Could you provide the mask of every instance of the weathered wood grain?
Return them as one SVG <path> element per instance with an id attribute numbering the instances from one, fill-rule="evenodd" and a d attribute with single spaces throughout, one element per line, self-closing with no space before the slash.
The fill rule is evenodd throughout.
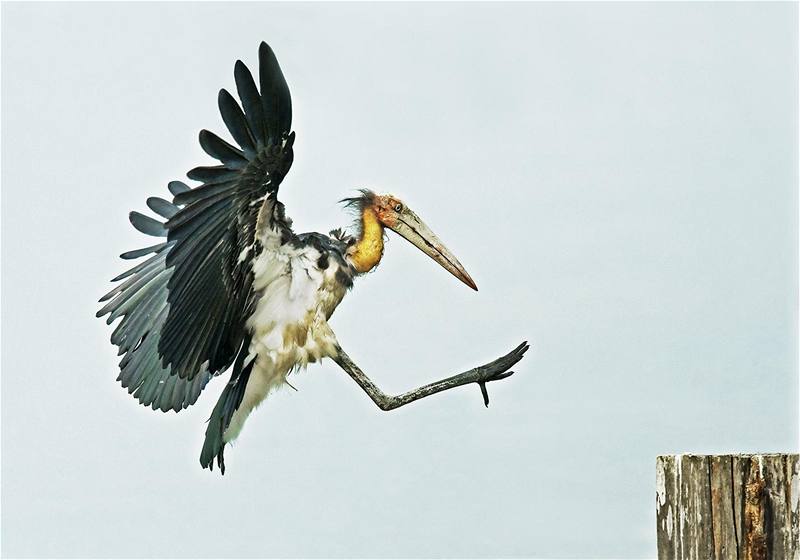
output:
<path id="1" fill-rule="evenodd" d="M 800 454 L 726 455 L 684 455 L 658 456 L 656 464 L 656 512 L 658 555 L 659 560 L 800 560 Z"/>

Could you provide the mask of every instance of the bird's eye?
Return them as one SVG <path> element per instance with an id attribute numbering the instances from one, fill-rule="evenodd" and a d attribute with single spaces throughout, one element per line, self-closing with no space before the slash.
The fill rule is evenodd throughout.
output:
<path id="1" fill-rule="evenodd" d="M 394 210 L 397 212 L 401 212 L 403 209 L 403 208 L 402 204 L 398 203 L 394 206 Z"/>

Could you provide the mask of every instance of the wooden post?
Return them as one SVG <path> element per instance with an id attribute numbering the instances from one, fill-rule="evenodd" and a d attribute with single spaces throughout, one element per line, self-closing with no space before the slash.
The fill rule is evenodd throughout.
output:
<path id="1" fill-rule="evenodd" d="M 656 464 L 656 507 L 658 560 L 800 560 L 800 454 L 726 455 L 684 455 L 658 456 Z"/>

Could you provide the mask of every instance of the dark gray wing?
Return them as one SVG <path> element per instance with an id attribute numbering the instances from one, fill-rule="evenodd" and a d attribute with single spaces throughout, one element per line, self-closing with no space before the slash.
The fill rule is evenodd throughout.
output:
<path id="1" fill-rule="evenodd" d="M 207 130 L 200 132 L 200 143 L 205 152 L 222 162 L 216 167 L 197 167 L 188 173 L 189 178 L 204 182 L 201 186 L 175 196 L 174 203 L 185 206 L 166 222 L 168 241 L 174 244 L 166 257 L 166 266 L 175 270 L 167 284 L 169 309 L 158 346 L 164 366 L 170 366 L 179 377 L 191 379 L 206 365 L 211 372 L 223 371 L 231 364 L 244 336 L 244 325 L 253 302 L 251 260 L 260 251 L 255 245 L 256 220 L 267 197 L 275 201 L 280 183 L 292 164 L 291 102 L 288 87 L 272 50 L 263 42 L 259 50 L 260 95 L 249 71 L 241 61 L 237 61 L 234 74 L 242 108 L 225 89 L 219 93 L 219 107 L 225 123 L 239 147 L 233 146 Z"/>
<path id="2" fill-rule="evenodd" d="M 98 317 L 108 314 L 107 323 L 111 323 L 118 318 L 122 318 L 111 336 L 112 343 L 118 346 L 121 359 L 118 381 L 144 405 L 164 411 L 173 410 L 178 411 L 195 403 L 211 376 L 207 369 L 201 370 L 191 381 L 171 374 L 171 368 L 163 367 L 157 350 L 161 330 L 169 310 L 167 299 L 167 285 L 173 271 L 166 266 L 166 257 L 172 245 L 166 239 L 167 231 L 162 222 L 137 212 L 131 212 L 130 219 L 135 228 L 146 234 L 165 238 L 161 243 L 125 253 L 120 256 L 126 260 L 149 257 L 111 281 L 122 282 L 99 300 L 107 304 L 97 313 Z M 169 218 L 180 210 L 178 206 L 159 198 L 150 198 L 147 202 L 149 207 L 164 218 Z M 189 190 L 188 186 L 177 181 L 169 184 L 170 191 L 174 194 Z"/>
<path id="3" fill-rule="evenodd" d="M 128 388 L 137 383 L 146 401 L 171 402 L 175 410 L 192 403 L 210 377 L 228 368 L 243 345 L 246 320 L 253 304 L 251 261 L 264 249 L 256 240 L 257 220 L 262 207 L 270 209 L 261 218 L 287 241 L 292 235 L 277 196 L 278 186 L 292 165 L 291 101 L 288 87 L 272 50 L 263 42 L 259 49 L 259 91 L 249 70 L 240 60 L 236 62 L 234 76 L 242 106 L 226 91 L 221 89 L 218 100 L 221 115 L 237 147 L 206 130 L 200 132 L 200 145 L 221 165 L 195 168 L 188 173 L 189 178 L 202 182 L 198 187 L 175 190 L 172 203 L 160 200 L 149 205 L 168 220 L 163 223 L 138 213 L 131 213 L 131 223 L 142 232 L 167 238 L 164 243 L 126 254 L 129 259 L 153 254 L 149 259 L 117 279 L 128 279 L 103 299 L 114 298 L 98 314 L 110 313 L 109 322 L 120 316 L 124 319 L 111 338 L 125 355 L 121 376 L 124 386 L 129 372 Z"/>

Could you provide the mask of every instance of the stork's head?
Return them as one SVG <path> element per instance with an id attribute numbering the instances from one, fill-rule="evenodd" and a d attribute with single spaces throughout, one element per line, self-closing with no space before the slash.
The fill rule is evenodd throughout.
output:
<path id="1" fill-rule="evenodd" d="M 378 264 L 383 252 L 383 232 L 386 227 L 395 232 L 407 240 L 472 289 L 477 291 L 477 286 L 455 256 L 439 239 L 433 232 L 403 201 L 391 194 L 378 195 L 368 190 L 361 190 L 361 196 L 343 200 L 346 204 L 358 210 L 360 222 L 360 239 L 348 250 L 348 257 L 359 272 L 366 272 Z"/>

